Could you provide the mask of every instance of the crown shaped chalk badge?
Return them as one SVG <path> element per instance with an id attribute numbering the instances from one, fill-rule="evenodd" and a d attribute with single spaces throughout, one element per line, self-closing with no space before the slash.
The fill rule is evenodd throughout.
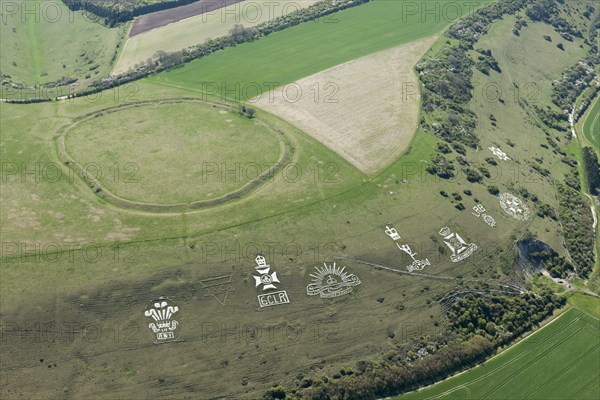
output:
<path id="1" fill-rule="evenodd" d="M 275 289 L 276 287 L 273 283 L 280 283 L 276 272 L 270 273 L 270 267 L 263 256 L 258 255 L 255 260 L 257 264 L 256 271 L 261 275 L 257 276 L 254 276 L 255 282 L 255 287 L 263 285 L 262 289 L 265 291 L 271 289 Z"/>
<path id="2" fill-rule="evenodd" d="M 315 267 L 316 273 L 310 274 L 314 281 L 306 287 L 307 295 L 320 295 L 321 298 L 332 298 L 341 296 L 345 294 L 349 294 L 353 291 L 353 287 L 361 284 L 360 279 L 353 274 L 345 273 L 345 267 L 337 267 L 335 262 L 333 265 L 327 265 L 325 262 L 323 268 Z"/>
<path id="3" fill-rule="evenodd" d="M 178 340 L 179 338 L 178 332 L 179 324 L 177 320 L 172 319 L 173 315 L 180 310 L 177 306 L 170 304 L 171 302 L 168 298 L 160 297 L 150 303 L 148 309 L 143 313 L 147 317 L 151 317 L 154 321 L 149 324 L 148 326 L 156 335 L 155 343 L 161 343 Z"/>
<path id="4" fill-rule="evenodd" d="M 257 265 L 255 269 L 259 275 L 253 275 L 255 282 L 255 288 L 262 286 L 262 292 L 269 292 L 258 295 L 258 301 L 261 308 L 269 306 L 289 303 L 289 298 L 286 291 L 271 292 L 273 289 L 277 289 L 276 284 L 282 283 L 279 280 L 275 271 L 271 272 L 271 268 L 267 263 L 264 257 L 259 254 L 255 259 Z"/>

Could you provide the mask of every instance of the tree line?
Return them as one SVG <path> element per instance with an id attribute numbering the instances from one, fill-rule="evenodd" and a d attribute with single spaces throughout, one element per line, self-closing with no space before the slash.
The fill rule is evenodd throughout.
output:
<path id="1" fill-rule="evenodd" d="M 566 248 L 578 275 L 582 278 L 586 279 L 593 270 L 594 262 L 594 230 L 591 228 L 593 224 L 593 217 L 589 206 L 584 199 L 580 191 L 579 176 L 576 168 L 572 167 L 571 173 L 566 176 L 565 183 L 567 184 L 557 183 L 556 186 L 559 203 L 559 219 L 561 226 Z"/>
<path id="2" fill-rule="evenodd" d="M 111 27 L 130 20 L 138 16 L 157 11 L 173 8 L 192 3 L 199 0 L 104 0 L 100 1 L 96 0 L 63 0 L 66 6 L 73 11 L 84 10 L 98 17 L 105 24 Z"/>
<path id="3" fill-rule="evenodd" d="M 184 64 L 211 54 L 229 47 L 233 47 L 242 43 L 254 41 L 275 32 L 280 31 L 299 24 L 327 16 L 342 10 L 358 6 L 369 2 L 372 0 L 323 0 L 306 8 L 293 11 L 286 15 L 262 23 L 250 28 L 246 28 L 238 24 L 231 29 L 228 35 L 214 39 L 209 40 L 204 43 L 178 51 L 168 53 L 163 51 L 156 52 L 154 56 L 143 62 L 128 72 L 114 76 L 105 77 L 91 82 L 85 87 L 68 97 L 76 97 L 89 95 L 114 88 L 156 74 L 180 67 Z M 48 101 L 55 100 L 50 98 L 30 100 L 8 100 L 13 103 L 22 103 Z"/>
<path id="4" fill-rule="evenodd" d="M 202 44 L 174 52 L 159 52 L 153 57 L 126 73 L 97 80 L 90 83 L 89 87 L 80 91 L 75 95 L 89 95 L 153 75 L 179 67 L 188 62 L 211 54 L 229 47 L 233 47 L 242 43 L 251 42 L 268 35 L 308 21 L 315 20 L 345 9 L 358 6 L 367 3 L 372 0 L 324 0 L 310 6 L 273 19 L 249 28 L 238 25 L 231 29 L 228 35 L 209 40 Z"/>
<path id="5" fill-rule="evenodd" d="M 598 161 L 598 157 L 596 153 L 592 148 L 588 147 L 584 147 L 582 150 L 584 173 L 585 171 L 585 176 L 588 187 L 591 194 L 596 196 L 600 196 L 600 166 Z"/>

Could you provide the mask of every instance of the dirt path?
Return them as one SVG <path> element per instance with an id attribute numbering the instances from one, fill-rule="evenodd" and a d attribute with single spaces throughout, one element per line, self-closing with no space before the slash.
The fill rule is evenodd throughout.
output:
<path id="1" fill-rule="evenodd" d="M 593 197 L 587 194 L 586 194 L 590 200 L 592 204 L 590 208 L 591 208 L 591 210 L 593 218 L 593 224 L 592 228 L 595 230 L 597 226 L 598 221 L 596 211 L 594 205 L 594 201 Z"/>
<path id="2" fill-rule="evenodd" d="M 570 124 L 572 136 L 575 138 L 577 138 L 577 137 L 574 125 L 574 118 L 575 108 L 574 105 L 570 112 L 568 118 Z"/>

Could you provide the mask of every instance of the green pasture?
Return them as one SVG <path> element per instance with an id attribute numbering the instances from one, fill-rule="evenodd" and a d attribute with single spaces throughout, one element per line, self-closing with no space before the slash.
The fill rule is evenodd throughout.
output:
<path id="1" fill-rule="evenodd" d="M 326 69 L 369 54 L 439 33 L 461 14 L 467 14 L 474 6 L 486 3 L 437 2 L 427 5 L 432 11 L 427 17 L 424 5 L 420 6 L 402 1 L 375 0 L 370 3 L 336 13 L 331 16 L 303 24 L 272 34 L 257 41 L 240 45 L 194 61 L 177 69 L 148 79 L 157 83 L 199 91 L 213 93 L 234 100 L 246 100 L 275 87 L 284 85 Z"/>
<path id="2" fill-rule="evenodd" d="M 175 204 L 215 198 L 234 191 L 272 169 L 283 155 L 283 138 L 256 120 L 251 120 L 234 108 L 215 108 L 208 104 L 183 102 L 170 104 L 152 104 L 122 109 L 81 122 L 66 133 L 66 151 L 75 160 L 82 164 L 89 174 L 98 178 L 102 185 L 112 193 L 124 199 L 153 204 Z M 111 166 L 103 171 L 95 171 L 96 165 Z"/>

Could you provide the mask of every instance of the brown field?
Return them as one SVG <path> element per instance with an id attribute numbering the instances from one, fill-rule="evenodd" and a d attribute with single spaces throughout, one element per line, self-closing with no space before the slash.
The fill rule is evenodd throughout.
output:
<path id="1" fill-rule="evenodd" d="M 129 33 L 129 37 L 131 37 L 153 29 L 157 28 L 188 18 L 210 12 L 223 7 L 243 1 L 244 0 L 200 0 L 193 3 L 170 9 L 155 12 L 141 16 L 135 20 Z"/>
<path id="2" fill-rule="evenodd" d="M 282 0 L 275 2 L 268 0 L 253 0 L 249 2 L 233 2 L 215 12 L 206 12 L 162 26 L 143 32 L 136 32 L 134 36 L 127 39 L 113 69 L 113 74 L 124 73 L 131 69 L 137 68 L 138 64 L 148 60 L 158 51 L 172 52 L 203 43 L 208 39 L 221 37 L 227 35 L 234 25 L 239 23 L 248 28 L 287 14 L 301 8 L 307 8 L 319 0 L 302 0 L 298 3 L 294 0 Z M 134 22 L 135 24 L 147 17 L 167 12 L 173 12 L 180 9 L 178 8 L 143 16 Z M 137 28 L 133 26 L 132 31 Z"/>
<path id="3" fill-rule="evenodd" d="M 340 155 L 364 173 L 373 174 L 392 163 L 409 144 L 416 129 L 420 99 L 417 80 L 413 70 L 414 65 L 437 38 L 431 37 L 403 45 L 339 65 L 250 100 L 259 107 L 290 122 Z"/>

